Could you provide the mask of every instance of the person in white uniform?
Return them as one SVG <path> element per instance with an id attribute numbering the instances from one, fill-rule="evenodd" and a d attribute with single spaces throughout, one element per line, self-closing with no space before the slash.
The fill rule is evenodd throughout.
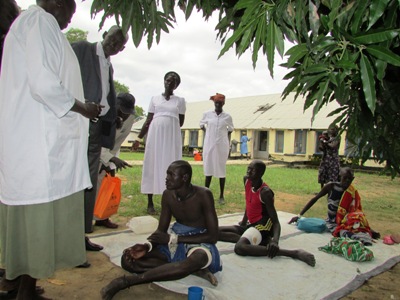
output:
<path id="1" fill-rule="evenodd" d="M 0 232 L 1 266 L 6 269 L 6 278 L 12 280 L 20 277 L 17 299 L 36 299 L 36 279 L 50 277 L 58 269 L 78 266 L 86 261 L 84 238 L 83 190 L 91 186 L 87 159 L 88 119 L 96 117 L 101 113 L 100 105 L 85 102 L 78 61 L 69 43 L 61 31 L 67 27 L 75 11 L 76 5 L 74 0 L 38 0 L 36 5 L 23 12 L 13 23 L 5 40 L 0 81 Z"/>
<path id="2" fill-rule="evenodd" d="M 144 159 L 142 173 L 141 192 L 148 195 L 148 201 L 147 212 L 150 214 L 155 214 L 153 199 L 153 194 L 161 195 L 165 189 L 165 176 L 169 165 L 174 161 L 182 158 L 182 146 L 181 131 L 180 127 L 183 125 L 186 111 L 186 103 L 184 98 L 174 95 L 174 91 L 179 85 L 181 81 L 180 76 L 175 72 L 172 71 L 165 74 L 164 79 L 165 92 L 152 98 L 149 106 L 147 118 L 137 138 L 142 138 L 147 134 Z M 139 142 L 135 141 L 133 146 L 136 150 L 139 146 Z"/>
<path id="3" fill-rule="evenodd" d="M 205 138 L 203 148 L 203 161 L 205 180 L 205 186 L 209 189 L 211 182 L 212 176 L 219 178 L 220 188 L 219 204 L 225 204 L 224 193 L 226 173 L 226 163 L 229 155 L 230 145 L 230 135 L 234 128 L 232 118 L 229 114 L 223 111 L 223 107 L 225 103 L 225 96 L 218 93 L 209 99 L 214 101 L 215 110 L 205 112 L 200 122 L 200 127 L 205 133 Z"/>

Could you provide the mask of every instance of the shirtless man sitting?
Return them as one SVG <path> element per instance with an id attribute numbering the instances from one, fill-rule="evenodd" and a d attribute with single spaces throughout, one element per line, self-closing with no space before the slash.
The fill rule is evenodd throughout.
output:
<path id="1" fill-rule="evenodd" d="M 272 258 L 279 256 L 285 256 L 300 260 L 311 266 L 315 266 L 316 261 L 314 255 L 301 249 L 293 250 L 282 249 L 278 246 L 281 229 L 274 203 L 274 193 L 262 179 L 266 168 L 265 163 L 260 160 L 253 160 L 249 165 L 247 169 L 247 174 L 244 179 L 246 203 L 246 207 L 242 221 L 237 225 L 219 227 L 219 241 L 231 242 L 236 243 L 234 250 L 236 254 L 243 256 L 265 256 Z"/>
<path id="2" fill-rule="evenodd" d="M 189 163 L 185 161 L 179 160 L 172 163 L 167 170 L 166 183 L 166 189 L 162 195 L 160 219 L 157 230 L 148 237 L 148 241 L 142 244 L 136 244 L 125 250 L 121 258 L 121 264 L 124 269 L 134 274 L 121 277 L 113 280 L 101 290 L 102 299 L 111 299 L 118 291 L 135 285 L 158 281 L 167 281 L 181 279 L 191 274 L 200 276 L 207 279 L 215 286 L 218 282 L 212 274 L 222 270 L 219 254 L 215 245 L 218 237 L 218 220 L 215 209 L 213 195 L 209 189 L 191 184 L 192 169 Z M 169 230 L 172 216 L 176 221 Z"/>

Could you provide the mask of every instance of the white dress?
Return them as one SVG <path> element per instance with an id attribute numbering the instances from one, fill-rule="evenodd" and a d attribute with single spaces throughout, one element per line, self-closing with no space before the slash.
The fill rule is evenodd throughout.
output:
<path id="1" fill-rule="evenodd" d="M 200 122 L 200 127 L 205 126 L 206 128 L 206 132 L 203 149 L 203 156 L 204 176 L 213 176 L 219 178 L 224 178 L 226 175 L 226 162 L 228 158 L 230 145 L 229 144 L 228 132 L 234 131 L 234 128 L 232 118 L 229 113 L 221 112 L 218 116 L 215 111 L 208 111 L 203 114 L 203 118 Z"/>
<path id="2" fill-rule="evenodd" d="M 181 131 L 179 121 L 179 114 L 184 115 L 186 110 L 186 103 L 184 98 L 172 95 L 168 101 L 161 95 L 152 97 L 149 107 L 148 112 L 154 115 L 147 134 L 142 174 L 141 193 L 146 194 L 162 194 L 165 189 L 165 181 L 167 169 L 172 162 L 182 158 L 182 144 Z"/>
<path id="3" fill-rule="evenodd" d="M 79 63 L 68 41 L 63 34 L 55 18 L 38 6 L 31 6 L 28 10 L 23 12 L 14 23 L 7 36 L 3 56 L 3 61 L 0 82 L 0 202 L 9 205 L 27 205 L 47 203 L 66 197 L 91 186 L 88 168 L 87 147 L 89 120 L 70 110 L 75 102 L 75 98 L 83 102 L 85 101 L 80 73 Z"/>

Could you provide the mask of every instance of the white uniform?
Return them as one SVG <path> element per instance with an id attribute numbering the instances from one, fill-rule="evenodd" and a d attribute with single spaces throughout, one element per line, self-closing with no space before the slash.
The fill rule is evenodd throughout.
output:
<path id="1" fill-rule="evenodd" d="M 186 103 L 184 98 L 179 97 L 172 95 L 168 101 L 161 95 L 152 97 L 148 111 L 150 113 L 154 113 L 154 115 L 147 134 L 143 167 L 141 187 L 142 194 L 162 194 L 166 188 L 165 184 L 166 172 L 170 164 L 174 161 L 182 158 L 182 141 L 179 120 L 179 114 L 184 115 L 186 110 Z"/>
<path id="2" fill-rule="evenodd" d="M 203 156 L 204 176 L 213 176 L 219 178 L 224 178 L 226 175 L 226 162 L 228 158 L 230 145 L 229 144 L 228 132 L 232 132 L 234 129 L 233 122 L 229 113 L 221 112 L 219 115 L 213 110 L 204 113 L 201 121 L 200 122 L 200 127 L 205 126 L 206 128 L 206 132 L 203 149 Z"/>
<path id="3" fill-rule="evenodd" d="M 0 202 L 9 205 L 25 205 L 47 203 L 68 196 L 91 186 L 89 175 L 87 158 L 88 120 L 81 115 L 70 110 L 77 98 L 84 102 L 83 90 L 78 61 L 69 43 L 61 31 L 54 17 L 38 6 L 33 6 L 19 17 L 11 28 L 6 38 L 0 82 Z"/>
<path id="4" fill-rule="evenodd" d="M 7 271 L 7 279 L 13 279 L 21 275 L 27 274 L 33 278 L 49 278 L 57 269 L 74 267 L 86 261 L 86 253 L 84 243 L 84 217 L 83 190 L 91 186 L 87 159 L 88 119 L 77 113 L 70 111 L 75 102 L 75 98 L 84 102 L 83 90 L 79 65 L 76 56 L 54 17 L 38 6 L 32 6 L 15 20 L 6 38 L 0 84 L 0 233 L 1 263 Z"/>

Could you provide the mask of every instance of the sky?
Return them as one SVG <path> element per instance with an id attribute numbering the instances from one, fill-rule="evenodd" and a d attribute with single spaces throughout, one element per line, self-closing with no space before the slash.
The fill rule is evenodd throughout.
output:
<path id="1" fill-rule="evenodd" d="M 181 75 L 181 85 L 176 89 L 175 94 L 185 98 L 187 102 L 202 101 L 207 100 L 217 92 L 225 95 L 227 102 L 231 98 L 278 93 L 281 93 L 288 83 L 282 79 L 289 71 L 277 65 L 284 61 L 277 54 L 275 58 L 274 79 L 269 75 L 266 58 L 260 52 L 256 69 L 253 69 L 250 52 L 237 57 L 233 48 L 218 59 L 219 52 L 222 48 L 220 41 L 215 39 L 217 33 L 214 29 L 218 21 L 217 13 L 206 22 L 200 14 L 194 11 L 187 22 L 184 18 L 183 12 L 178 9 L 176 11 L 177 22 L 168 34 L 162 32 L 159 45 L 154 42 L 151 49 L 147 49 L 147 40 L 144 36 L 139 47 L 135 47 L 131 39 L 128 42 L 124 51 L 110 58 L 114 69 L 114 79 L 127 86 L 136 99 L 136 105 L 141 106 L 146 112 L 152 96 L 160 94 L 164 91 L 163 77 L 167 71 L 175 71 Z M 114 18 L 108 19 L 103 28 L 99 31 L 101 12 L 93 20 L 90 15 L 91 0 L 82 1 L 76 0 L 77 9 L 68 28 L 63 31 L 65 32 L 72 28 L 78 28 L 88 32 L 88 41 L 93 42 L 101 41 L 103 32 L 116 23 Z M 21 9 L 27 9 L 30 5 L 35 4 L 36 0 L 16 0 Z"/>

